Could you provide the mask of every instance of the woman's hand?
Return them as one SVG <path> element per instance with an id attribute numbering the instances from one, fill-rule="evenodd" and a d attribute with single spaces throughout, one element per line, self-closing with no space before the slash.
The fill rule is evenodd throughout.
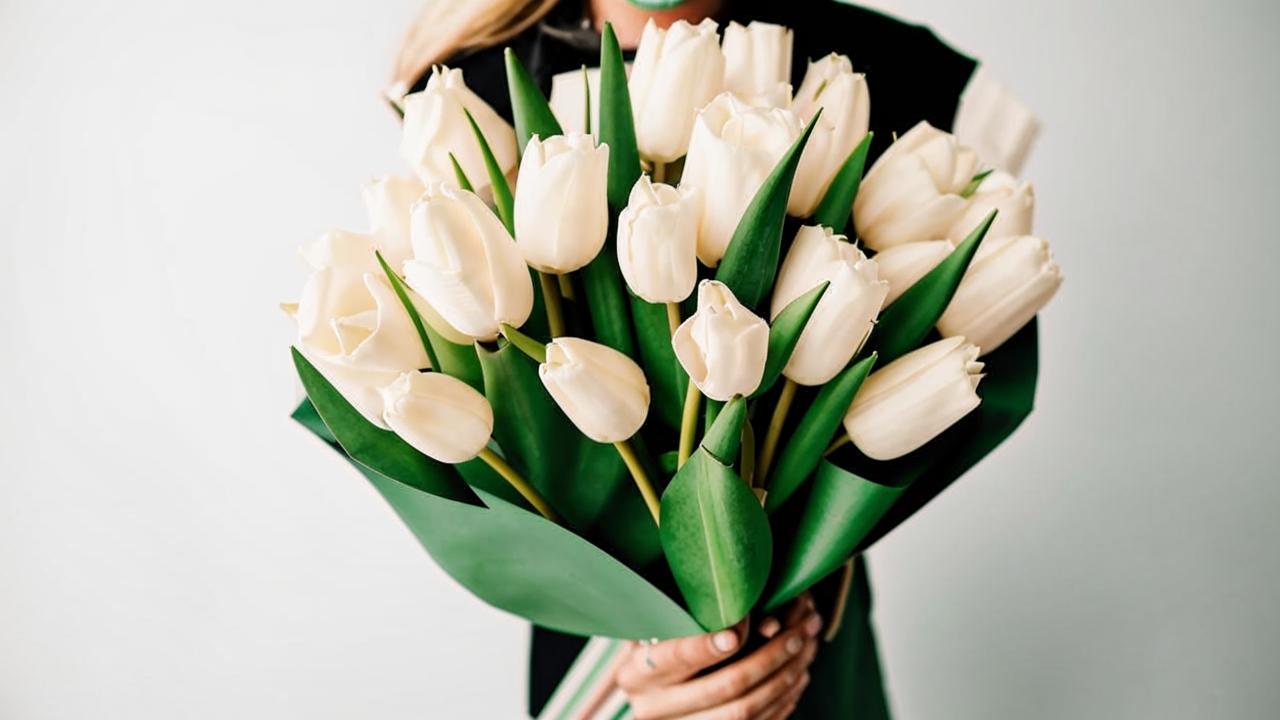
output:
<path id="1" fill-rule="evenodd" d="M 784 624 L 770 617 L 760 624 L 760 633 L 770 640 L 755 652 L 703 676 L 697 673 L 729 658 L 743 643 L 746 623 L 721 632 L 647 645 L 635 644 L 617 670 L 616 681 L 627 696 L 637 720 L 680 718 L 691 720 L 780 720 L 789 717 L 809 681 L 808 669 L 817 651 L 817 638 L 823 624 L 807 594 L 791 604 Z"/>

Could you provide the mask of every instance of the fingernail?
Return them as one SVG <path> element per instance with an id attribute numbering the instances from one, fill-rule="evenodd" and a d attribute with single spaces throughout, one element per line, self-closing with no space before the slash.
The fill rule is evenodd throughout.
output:
<path id="1" fill-rule="evenodd" d="M 807 621 L 804 627 L 805 634 L 809 637 L 816 637 L 822 626 L 822 620 L 820 616 L 815 614 Z"/>
<path id="2" fill-rule="evenodd" d="M 735 649 L 737 642 L 737 638 L 736 634 L 730 631 L 723 631 L 713 636 L 713 644 L 716 649 L 722 652 L 729 652 Z"/>
<path id="3" fill-rule="evenodd" d="M 784 679 L 785 685 L 789 687 L 790 686 L 794 685 L 798 678 L 795 672 L 788 672 Z"/>
<path id="4" fill-rule="evenodd" d="M 793 635 L 786 641 L 785 649 L 789 654 L 794 655 L 800 652 L 804 645 L 804 641 L 801 637 Z"/>
<path id="5" fill-rule="evenodd" d="M 780 625 L 779 621 L 773 618 L 768 618 L 760 625 L 760 634 L 766 638 L 771 638 L 775 636 L 780 629 Z"/>

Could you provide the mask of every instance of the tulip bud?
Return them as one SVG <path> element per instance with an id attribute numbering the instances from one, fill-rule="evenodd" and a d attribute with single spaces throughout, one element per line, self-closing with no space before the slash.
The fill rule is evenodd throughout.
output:
<path id="1" fill-rule="evenodd" d="M 610 443 L 624 441 L 637 433 L 647 417 L 650 400 L 650 391 L 643 372 L 635 362 L 625 355 L 607 346 L 578 338 L 558 337 L 546 346 L 546 359 L 539 367 L 539 376 L 544 386 L 560 408 L 583 434 L 596 442 Z"/>
<path id="2" fill-rule="evenodd" d="M 1060 268 L 1051 256 L 1048 244 L 1044 239 L 1028 236 L 989 238 L 982 242 L 988 246 L 986 253 L 974 259 L 937 326 L 944 335 L 962 335 L 980 346 L 984 355 L 995 350 L 1032 319 L 1056 292 L 1062 281 Z"/>
<path id="3" fill-rule="evenodd" d="M 543 139 L 532 137 L 522 157 L 518 174 L 515 207 L 516 243 L 527 263 L 540 271 L 559 274 L 575 271 L 588 264 L 602 250 L 608 230 L 607 182 L 609 149 L 607 145 L 596 146 L 591 136 L 577 133 Z"/>
<path id="4" fill-rule="evenodd" d="M 681 19 L 663 31 L 650 19 L 645 26 L 631 69 L 629 84 L 638 147 L 641 155 L 649 160 L 666 163 L 685 155 L 689 147 L 694 113 L 722 90 L 725 61 L 719 44 L 716 23 L 709 18 L 694 26 Z"/>
<path id="5" fill-rule="evenodd" d="M 976 392 L 984 363 L 976 361 L 979 349 L 961 337 L 948 337 L 909 353 L 870 375 L 862 385 L 844 419 L 844 425 L 852 441 L 862 453 L 873 459 L 883 461 L 895 459 L 918 449 L 979 406 L 981 399 Z"/>
<path id="6" fill-rule="evenodd" d="M 767 357 L 769 328 L 766 322 L 741 304 L 726 285 L 717 281 L 703 280 L 698 287 L 698 310 L 679 326 L 672 337 L 672 344 L 678 361 L 704 396 L 726 402 L 735 395 L 748 396 L 757 389 L 762 379 Z"/>
<path id="7" fill-rule="evenodd" d="M 854 72 L 849 57 L 833 53 L 816 62 L 811 62 L 791 107 L 805 126 L 821 108 L 822 113 L 805 146 L 789 198 L 788 212 L 795 217 L 808 217 L 815 211 L 843 164 L 868 132 L 870 103 L 865 75 Z"/>
<path id="8" fill-rule="evenodd" d="M 871 248 L 880 251 L 902 243 L 947 238 L 952 227 L 968 208 L 968 200 L 960 195 L 973 178 L 978 164 L 977 156 L 972 150 L 959 144 L 955 138 L 922 121 L 887 149 L 862 181 L 854 206 L 854 217 L 860 238 Z"/>
<path id="9" fill-rule="evenodd" d="M 464 111 L 469 111 L 483 134 L 504 174 L 509 174 L 516 165 L 517 151 L 514 129 L 482 99 L 464 85 L 462 70 L 435 66 L 424 90 L 405 97 L 401 153 L 424 183 L 441 182 L 456 183 L 456 176 L 448 153 L 453 153 L 477 192 L 489 187 L 488 172 L 478 143 Z"/>
<path id="10" fill-rule="evenodd" d="M 787 107 L 790 102 L 790 84 L 793 42 L 793 31 L 785 26 L 753 20 L 747 27 L 733 21 L 725 28 L 722 45 L 722 51 L 725 59 L 724 88 L 748 104 L 775 107 Z"/>
<path id="11" fill-rule="evenodd" d="M 475 458 L 488 443 L 492 433 L 494 421 L 493 412 L 485 397 L 461 380 L 438 372 L 407 372 L 381 391 L 385 405 L 384 418 L 387 426 L 414 448 L 437 461 L 452 464 L 462 463 Z"/>
<path id="12" fill-rule="evenodd" d="M 771 304 L 771 318 L 776 318 L 787 305 L 824 281 L 830 283 L 803 330 L 782 374 L 801 385 L 811 386 L 825 384 L 847 365 L 869 333 L 890 286 L 878 278 L 876 261 L 869 259 L 854 245 L 824 226 L 803 226 L 799 231 L 780 269 Z"/>
<path id="13" fill-rule="evenodd" d="M 695 188 L 675 188 L 669 185 L 652 183 L 647 175 L 642 175 L 633 187 L 626 207 L 619 215 L 617 237 L 619 266 L 628 285 L 635 294 L 651 303 L 681 302 L 692 292 L 697 279 L 697 262 L 696 251 L 699 215 L 701 208 L 701 193 Z"/>
<path id="14" fill-rule="evenodd" d="M 976 257 L 981 257 L 991 249 L 990 239 L 1003 237 L 1028 235 L 1032 233 L 1032 229 L 1035 199 L 1032 184 L 1028 181 L 1020 181 L 1005 172 L 997 171 L 984 178 L 970 199 L 968 208 L 952 226 L 949 237 L 956 241 L 961 240 L 983 221 L 992 210 L 998 210 L 998 214 L 988 231 L 985 239 L 978 249 Z"/>
<path id="15" fill-rule="evenodd" d="M 501 322 L 518 327 L 528 319 L 533 305 L 532 280 L 519 250 L 501 222 L 476 194 L 433 182 L 411 212 L 411 229 L 414 258 L 405 265 L 407 281 L 450 325 L 471 338 L 488 341 L 497 337 Z"/>
<path id="16" fill-rule="evenodd" d="M 559 73 L 553 76 L 549 101 L 549 105 L 559 124 L 565 133 L 586 132 L 586 112 L 589 104 L 591 112 L 591 126 L 594 136 L 598 137 L 600 110 L 599 90 L 600 84 L 600 67 L 586 69 L 584 82 L 584 70 L 577 69 Z"/>
<path id="17" fill-rule="evenodd" d="M 369 421 L 383 428 L 382 402 L 377 390 L 404 372 L 428 367 L 429 361 L 409 315 L 374 258 L 373 237 L 335 230 L 303 249 L 303 255 L 314 269 L 305 284 L 294 315 L 298 325 L 298 348 L 352 405 Z"/>
<path id="18" fill-rule="evenodd" d="M 884 302 L 886 306 L 890 304 L 908 289 L 941 263 L 954 250 L 954 244 L 948 240 L 935 240 L 905 243 L 888 248 L 875 256 L 880 278 L 889 283 L 889 291 Z"/>
<path id="19" fill-rule="evenodd" d="M 410 208 L 426 190 L 420 180 L 414 177 L 384 176 L 367 182 L 363 187 L 363 197 L 371 227 L 370 231 L 388 264 L 398 272 L 402 271 L 404 263 L 412 257 L 412 250 L 409 225 Z"/>
<path id="20" fill-rule="evenodd" d="M 712 268 L 720 261 L 744 212 L 765 180 L 803 129 L 796 116 L 788 110 L 748 106 L 729 93 L 722 93 L 698 113 L 680 185 L 702 190 L 704 204 L 698 237 L 698 258 Z"/>

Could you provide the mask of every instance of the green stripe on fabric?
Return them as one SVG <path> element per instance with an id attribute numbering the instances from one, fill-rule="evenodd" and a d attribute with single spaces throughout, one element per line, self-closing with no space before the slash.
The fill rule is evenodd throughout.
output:
<path id="1" fill-rule="evenodd" d="M 555 720 L 566 720 L 570 718 L 589 690 L 595 687 L 599 677 L 603 671 L 613 660 L 617 655 L 622 643 L 619 641 L 613 640 L 592 667 L 588 674 L 578 686 L 573 689 L 573 693 L 568 703 Z"/>

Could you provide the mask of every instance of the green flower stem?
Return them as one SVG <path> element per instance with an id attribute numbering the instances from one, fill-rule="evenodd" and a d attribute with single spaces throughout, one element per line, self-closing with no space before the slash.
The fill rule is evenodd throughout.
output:
<path id="1" fill-rule="evenodd" d="M 542 496 L 513 468 L 490 448 L 486 447 L 480 451 L 478 457 L 502 477 L 526 500 L 548 520 L 554 523 L 561 524 L 559 517 Z"/>
<path id="2" fill-rule="evenodd" d="M 678 452 L 677 468 L 682 467 L 691 456 L 694 450 L 701 394 L 695 383 L 690 378 L 685 399 L 682 418 L 680 440 Z"/>
<path id="3" fill-rule="evenodd" d="M 671 334 L 673 335 L 682 322 L 680 304 L 675 302 L 668 302 L 666 305 L 667 315 Z"/>
<path id="4" fill-rule="evenodd" d="M 654 161 L 651 175 L 653 182 L 660 183 L 664 183 L 666 176 L 666 164 L 658 161 Z"/>
<path id="5" fill-rule="evenodd" d="M 570 274 L 566 273 L 556 275 L 561 296 L 564 299 L 572 301 L 576 300 L 573 283 Z"/>
<path id="6" fill-rule="evenodd" d="M 558 274 L 538 272 L 550 333 L 553 338 L 563 336 L 565 332 L 565 328 L 558 277 Z"/>
<path id="7" fill-rule="evenodd" d="M 839 437 L 836 438 L 828 447 L 824 452 L 823 456 L 825 457 L 829 456 L 837 450 L 852 441 L 848 433 L 842 431 Z"/>
<path id="8" fill-rule="evenodd" d="M 789 378 L 785 378 L 765 436 L 755 471 L 756 477 L 762 486 L 767 482 L 768 476 L 782 430 L 798 387 L 796 383 Z"/>
<path id="9" fill-rule="evenodd" d="M 502 323 L 500 327 L 502 335 L 521 352 L 538 363 L 546 362 L 546 346 L 509 325 Z"/>
<path id="10" fill-rule="evenodd" d="M 660 521 L 660 503 L 657 495 L 642 464 L 627 440 L 615 442 L 614 446 L 629 470 L 651 514 L 656 526 Z"/>

